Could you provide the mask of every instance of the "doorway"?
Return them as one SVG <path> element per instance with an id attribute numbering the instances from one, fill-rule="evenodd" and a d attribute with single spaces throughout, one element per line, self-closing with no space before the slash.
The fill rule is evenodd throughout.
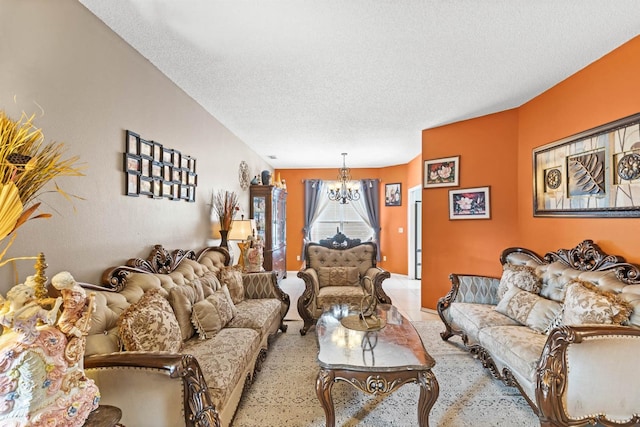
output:
<path id="1" fill-rule="evenodd" d="M 408 224 L 408 263 L 408 273 L 409 279 L 421 280 L 422 256 L 422 189 L 420 185 L 409 189 Z"/>

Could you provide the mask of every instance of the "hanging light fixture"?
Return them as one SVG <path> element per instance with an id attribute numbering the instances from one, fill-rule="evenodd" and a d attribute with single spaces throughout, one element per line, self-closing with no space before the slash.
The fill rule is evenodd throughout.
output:
<path id="1" fill-rule="evenodd" d="M 351 187 L 351 182 L 350 169 L 346 167 L 346 163 L 345 158 L 348 153 L 342 153 L 343 159 L 343 167 L 339 171 L 338 179 L 339 181 L 337 187 L 330 187 L 328 193 L 328 198 L 332 201 L 337 201 L 341 204 L 346 204 L 350 201 L 356 201 L 360 199 L 359 187 Z"/>

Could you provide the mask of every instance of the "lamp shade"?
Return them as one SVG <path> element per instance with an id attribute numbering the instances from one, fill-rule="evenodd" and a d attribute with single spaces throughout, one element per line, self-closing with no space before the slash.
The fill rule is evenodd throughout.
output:
<path id="1" fill-rule="evenodd" d="M 234 220 L 232 224 L 231 229 L 228 235 L 228 240 L 245 240 L 253 234 L 253 230 L 255 230 L 255 220 Z"/>

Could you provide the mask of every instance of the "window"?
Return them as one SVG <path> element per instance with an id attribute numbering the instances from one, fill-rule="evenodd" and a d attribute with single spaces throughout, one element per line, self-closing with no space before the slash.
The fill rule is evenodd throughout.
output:
<path id="1" fill-rule="evenodd" d="M 311 228 L 311 241 L 318 242 L 319 240 L 334 236 L 338 230 L 350 238 L 358 238 L 365 242 L 373 238 L 373 231 L 360 216 L 354 207 L 354 203 L 362 203 L 362 199 L 344 204 L 334 201 L 329 201 L 325 208 L 314 222 Z M 330 185 L 336 182 L 326 181 L 324 182 Z"/>

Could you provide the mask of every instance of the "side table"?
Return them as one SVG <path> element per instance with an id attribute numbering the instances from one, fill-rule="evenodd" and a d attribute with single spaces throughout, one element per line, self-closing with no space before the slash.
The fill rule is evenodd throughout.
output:
<path id="1" fill-rule="evenodd" d="M 82 427 L 125 427 L 118 423 L 123 415 L 121 409 L 114 406 L 106 405 L 99 405 L 98 408 L 91 412 Z"/>

